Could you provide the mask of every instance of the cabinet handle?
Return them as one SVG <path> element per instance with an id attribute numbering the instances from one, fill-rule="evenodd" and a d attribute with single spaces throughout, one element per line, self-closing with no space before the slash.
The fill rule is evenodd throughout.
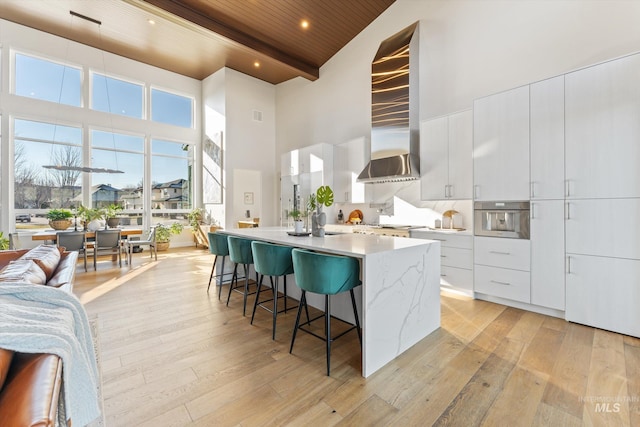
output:
<path id="1" fill-rule="evenodd" d="M 452 198 L 453 197 L 452 190 L 453 185 L 448 185 L 449 189 L 449 198 Z"/>
<path id="2" fill-rule="evenodd" d="M 567 274 L 571 274 L 571 257 L 569 256 L 567 256 Z"/>
<path id="3" fill-rule="evenodd" d="M 479 185 L 474 185 L 474 198 L 477 199 L 479 198 Z"/>
<path id="4" fill-rule="evenodd" d="M 568 201 L 566 204 L 566 209 L 567 215 L 566 219 L 569 220 L 571 219 L 570 210 L 570 204 Z"/>
<path id="5" fill-rule="evenodd" d="M 498 284 L 500 285 L 511 286 L 511 283 L 498 281 L 492 280 L 489 281 L 492 283 Z"/>
<path id="6" fill-rule="evenodd" d="M 509 252 L 493 251 L 489 251 L 489 253 L 503 255 L 510 255 L 510 253 Z"/>
<path id="7" fill-rule="evenodd" d="M 446 277 L 448 275 L 444 274 L 439 275 L 442 277 Z"/>
<path id="8" fill-rule="evenodd" d="M 441 258 L 445 258 L 448 256 L 445 255 L 441 255 Z"/>
<path id="9" fill-rule="evenodd" d="M 444 197 L 446 198 L 450 197 L 448 195 L 448 185 L 445 185 L 444 188 Z"/>

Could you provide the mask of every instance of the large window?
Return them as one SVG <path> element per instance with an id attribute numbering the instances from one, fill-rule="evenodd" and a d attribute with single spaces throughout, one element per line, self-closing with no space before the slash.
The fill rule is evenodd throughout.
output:
<path id="1" fill-rule="evenodd" d="M 81 69 L 22 54 L 16 52 L 15 57 L 15 94 L 22 96 L 79 107 L 81 106 Z"/>
<path id="2" fill-rule="evenodd" d="M 154 139 L 152 143 L 152 165 L 151 169 L 152 187 L 152 205 L 154 220 L 181 217 L 192 207 L 192 169 L 193 149 L 192 145 Z M 170 210 L 178 212 L 168 212 Z"/>
<path id="3" fill-rule="evenodd" d="M 91 108 L 95 110 L 136 118 L 143 118 L 143 87 L 141 84 L 133 83 L 100 74 L 94 72 L 92 75 L 92 87 Z"/>
<path id="4" fill-rule="evenodd" d="M 188 128 L 193 127 L 193 106 L 194 102 L 192 98 L 182 96 L 153 88 L 151 95 L 151 108 L 153 121 Z"/>
<path id="5" fill-rule="evenodd" d="M 121 173 L 91 173 L 91 208 L 101 208 L 114 204 L 122 206 L 126 211 L 139 210 L 143 209 L 143 178 L 144 138 L 140 136 L 96 130 L 92 130 L 91 135 L 92 148 L 91 153 L 91 168 L 103 168 L 123 172 Z"/>
<path id="6" fill-rule="evenodd" d="M 77 205 L 81 202 L 81 171 L 72 169 L 82 167 L 82 133 L 81 128 L 19 119 L 14 119 L 14 206 L 17 213 L 28 213 L 36 209 L 67 208 Z"/>

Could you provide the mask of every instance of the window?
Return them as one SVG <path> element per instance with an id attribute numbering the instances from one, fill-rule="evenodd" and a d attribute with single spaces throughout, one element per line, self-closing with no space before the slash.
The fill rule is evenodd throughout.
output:
<path id="1" fill-rule="evenodd" d="M 136 118 L 143 119 L 143 86 L 140 84 L 133 83 L 107 76 L 94 72 L 92 75 L 92 85 L 91 108 L 95 110 Z"/>
<path id="2" fill-rule="evenodd" d="M 22 54 L 15 53 L 15 95 L 22 96 L 79 107 L 81 106 L 81 69 Z"/>
<path id="3" fill-rule="evenodd" d="M 14 177 L 14 206 L 17 214 L 28 213 L 38 209 L 61 208 L 67 208 L 77 205 L 81 202 L 81 172 L 77 170 L 65 170 L 64 167 L 82 167 L 82 133 L 80 127 L 66 126 L 43 122 L 14 119 Z M 59 166 L 63 169 L 44 168 L 44 166 Z"/>
<path id="4" fill-rule="evenodd" d="M 124 213 L 132 217 L 141 217 L 141 211 L 143 207 L 143 176 L 144 140 L 142 136 L 110 132 L 99 130 L 91 130 L 91 167 L 96 168 L 105 168 L 122 171 L 124 173 L 91 173 L 91 208 L 102 208 L 114 204 L 120 204 L 124 209 Z M 124 220 L 122 225 L 129 225 L 132 221 Z"/>
<path id="5" fill-rule="evenodd" d="M 175 142 L 153 139 L 152 144 L 152 165 L 151 169 L 152 187 L 152 194 L 151 198 L 154 221 L 161 221 L 165 219 L 182 219 L 192 207 L 192 163 L 194 146 Z"/>
<path id="6" fill-rule="evenodd" d="M 188 128 L 193 127 L 193 107 L 194 99 L 178 95 L 156 89 L 151 89 L 151 109 L 152 121 L 162 123 Z"/>

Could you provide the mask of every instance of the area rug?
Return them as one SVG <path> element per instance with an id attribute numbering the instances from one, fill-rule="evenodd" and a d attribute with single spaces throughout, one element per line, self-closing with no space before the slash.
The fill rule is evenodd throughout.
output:
<path id="1" fill-rule="evenodd" d="M 93 342 L 99 377 L 98 388 L 98 395 L 101 411 L 101 416 L 88 425 L 88 427 L 106 427 L 104 412 L 104 402 L 102 390 L 102 372 L 100 351 L 99 328 L 99 322 L 97 317 L 89 320 L 90 327 L 93 339 Z"/>

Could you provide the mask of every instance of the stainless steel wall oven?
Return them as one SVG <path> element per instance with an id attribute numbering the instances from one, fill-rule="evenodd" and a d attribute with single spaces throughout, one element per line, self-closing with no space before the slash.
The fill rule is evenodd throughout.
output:
<path id="1" fill-rule="evenodd" d="M 474 234 L 477 236 L 482 236 L 525 239 L 529 239 L 530 235 L 530 202 L 504 201 L 506 202 L 475 202 L 474 207 Z"/>

